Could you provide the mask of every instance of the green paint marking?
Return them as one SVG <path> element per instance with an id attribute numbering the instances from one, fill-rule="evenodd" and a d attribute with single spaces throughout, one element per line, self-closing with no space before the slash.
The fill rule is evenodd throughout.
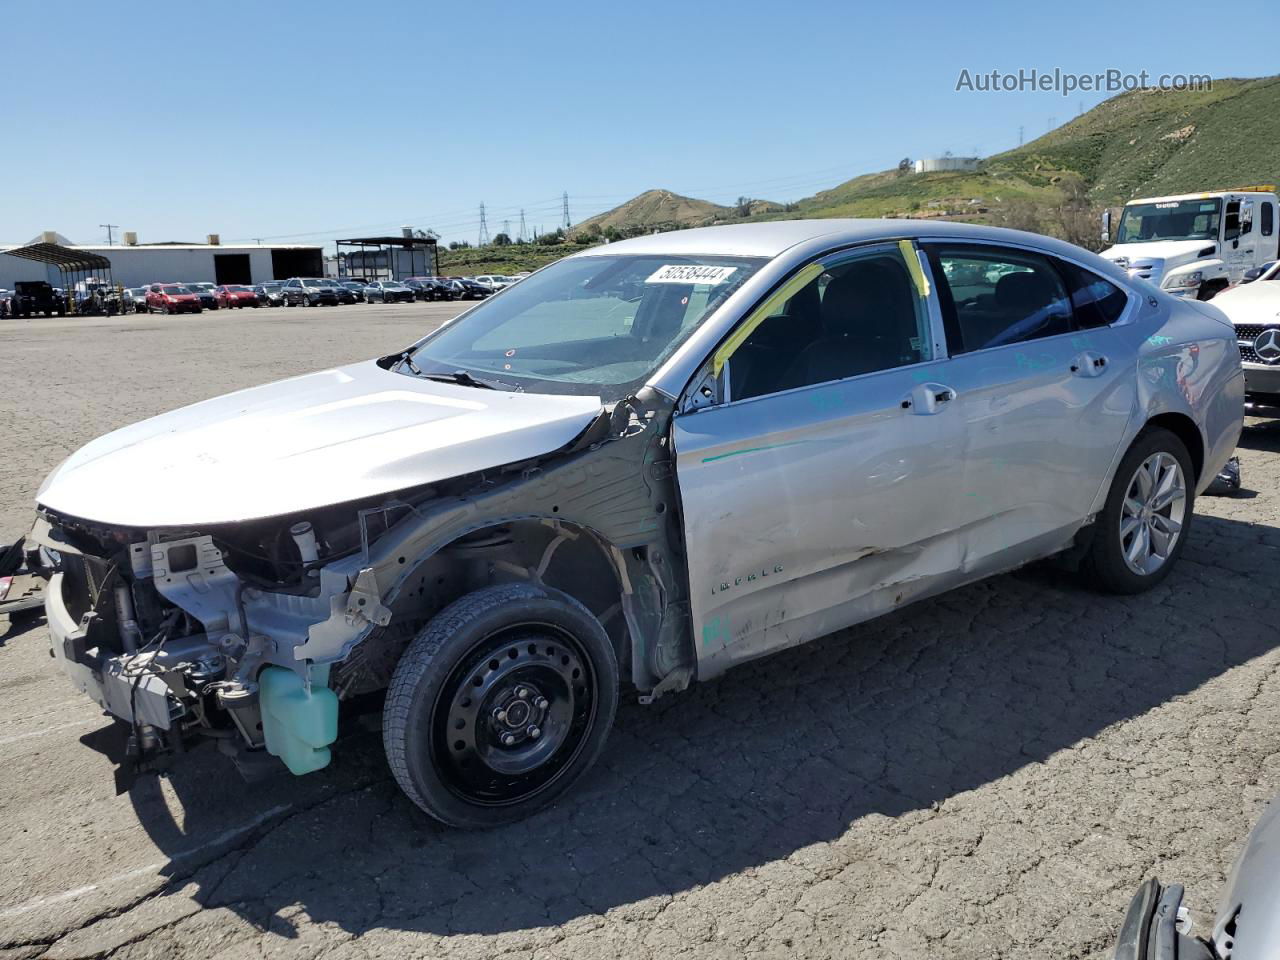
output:
<path id="1" fill-rule="evenodd" d="M 718 641 L 721 645 L 725 645 L 724 636 L 724 627 L 722 619 L 718 617 L 704 624 L 702 635 L 703 647 L 710 647 L 714 643 Z"/>
<path id="2" fill-rule="evenodd" d="M 790 442 L 748 448 L 724 454 L 703 458 L 702 462 L 707 463 L 747 454 L 789 447 L 805 443 L 806 441 L 794 441 Z"/>

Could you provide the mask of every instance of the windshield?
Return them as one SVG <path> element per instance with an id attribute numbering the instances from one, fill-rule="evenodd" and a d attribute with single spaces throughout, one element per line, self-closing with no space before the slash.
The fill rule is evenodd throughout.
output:
<path id="1" fill-rule="evenodd" d="M 697 326 L 766 261 L 760 258 L 653 255 L 637 256 L 591 256 L 560 261 L 432 334 L 413 353 L 414 362 L 426 374 L 466 371 L 479 379 L 514 384 L 533 392 L 600 396 L 607 401 L 621 399 L 640 385 L 690 335 Z"/>
<path id="2" fill-rule="evenodd" d="M 226 289 L 230 292 L 253 292 L 242 286 L 228 286 Z"/>
<path id="3" fill-rule="evenodd" d="M 183 286 L 165 286 L 161 288 L 165 294 L 174 295 L 190 294 L 192 292 Z"/>
<path id="4" fill-rule="evenodd" d="M 1129 205 L 1124 208 L 1117 233 L 1116 244 L 1170 240 L 1217 240 L 1221 206 L 1221 198 L 1204 199 L 1160 202 Z"/>
<path id="5" fill-rule="evenodd" d="M 325 287 L 330 286 L 330 282 L 316 279 L 307 279 L 302 281 L 303 284 L 308 287 Z"/>

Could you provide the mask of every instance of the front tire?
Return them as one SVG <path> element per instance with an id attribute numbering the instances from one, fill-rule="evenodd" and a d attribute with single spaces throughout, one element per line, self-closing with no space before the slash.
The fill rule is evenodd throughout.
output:
<path id="1" fill-rule="evenodd" d="M 519 820 L 553 803 L 595 762 L 605 744 L 618 702 L 618 665 L 611 641 L 597 619 L 583 605 L 560 591 L 530 583 L 488 587 L 464 596 L 441 611 L 416 637 L 398 664 L 387 695 L 383 721 L 383 744 L 395 779 L 411 800 L 433 817 L 454 827 L 485 828 Z"/>
<path id="2" fill-rule="evenodd" d="M 1114 594 L 1136 594 L 1155 587 L 1169 574 L 1185 546 L 1193 515 L 1195 492 L 1194 470 L 1186 446 L 1173 432 L 1156 426 L 1141 433 L 1119 464 L 1105 506 L 1096 521 L 1095 536 L 1081 567 L 1098 587 Z"/>

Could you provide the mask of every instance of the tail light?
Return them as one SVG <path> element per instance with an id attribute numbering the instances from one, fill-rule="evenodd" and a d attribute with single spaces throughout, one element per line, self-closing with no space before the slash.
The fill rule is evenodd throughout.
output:
<path id="1" fill-rule="evenodd" d="M 13 580 L 13 576 L 7 576 L 3 577 L 0 577 L 0 602 L 3 602 L 6 598 L 10 589 Z"/>

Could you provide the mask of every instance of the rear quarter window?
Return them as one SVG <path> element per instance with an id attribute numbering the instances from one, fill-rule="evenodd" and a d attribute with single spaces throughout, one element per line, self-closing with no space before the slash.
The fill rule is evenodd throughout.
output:
<path id="1" fill-rule="evenodd" d="M 1059 261 L 1058 265 L 1066 282 L 1077 326 L 1081 328 L 1093 328 L 1110 325 L 1120 318 L 1128 302 L 1128 296 L 1122 289 L 1110 281 L 1086 269 L 1065 261 Z"/>

